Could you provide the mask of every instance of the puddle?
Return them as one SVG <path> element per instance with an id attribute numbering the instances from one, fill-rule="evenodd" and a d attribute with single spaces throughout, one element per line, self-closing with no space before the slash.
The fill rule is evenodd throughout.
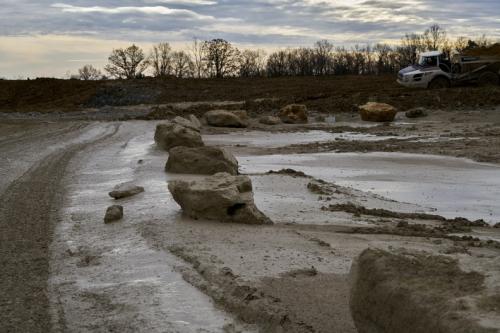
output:
<path id="1" fill-rule="evenodd" d="M 228 134 L 204 135 L 203 138 L 207 145 L 242 145 L 254 147 L 275 148 L 296 144 L 304 144 L 318 142 L 325 142 L 337 140 L 358 141 L 381 141 L 389 139 L 405 139 L 409 137 L 387 136 L 376 136 L 376 135 L 351 132 L 334 133 L 317 130 L 302 132 L 278 133 L 272 133 L 261 131 L 237 132 Z"/>
<path id="2" fill-rule="evenodd" d="M 58 311 L 68 331 L 93 331 L 97 328 L 103 330 L 155 332 L 223 332 L 225 325 L 233 323 L 233 318 L 215 307 L 210 298 L 185 281 L 173 267 L 186 265 L 172 254 L 152 248 L 140 233 L 140 225 L 149 221 L 160 220 L 166 224 L 178 223 L 180 210 L 169 194 L 167 187 L 168 175 L 162 170 L 167 154 L 154 148 L 151 136 L 154 131 L 154 124 L 146 130 L 144 125 L 131 122 L 123 125 L 111 144 L 93 146 L 90 154 L 84 154 L 74 160 L 68 169 L 75 171 L 69 183 L 69 193 L 58 224 L 53 249 L 54 256 L 51 265 L 51 303 Z M 146 192 L 131 198 L 114 201 L 107 194 L 115 184 L 130 181 L 145 187 Z M 106 225 L 102 221 L 106 209 L 111 204 L 124 205 L 124 219 L 117 223 Z"/>
<path id="3" fill-rule="evenodd" d="M 394 153 L 322 153 L 316 154 L 250 156 L 238 156 L 242 173 L 258 173 L 285 168 L 291 168 L 302 171 L 310 175 L 345 186 L 350 186 L 359 190 L 371 192 L 398 201 L 412 203 L 435 208 L 432 212 L 451 218 L 459 216 L 471 219 L 483 219 L 490 223 L 500 222 L 500 206 L 498 202 L 500 195 L 500 166 L 478 163 L 464 159 L 426 155 Z"/>

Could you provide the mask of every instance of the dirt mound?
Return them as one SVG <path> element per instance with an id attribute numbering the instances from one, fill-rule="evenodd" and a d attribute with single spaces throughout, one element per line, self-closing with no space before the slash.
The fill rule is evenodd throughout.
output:
<path id="1" fill-rule="evenodd" d="M 500 43 L 496 43 L 488 47 L 480 47 L 465 51 L 464 54 L 470 56 L 499 56 L 500 58 Z"/>
<path id="2" fill-rule="evenodd" d="M 351 307 L 354 319 L 359 332 L 384 332 L 388 333 L 405 332 L 409 333 L 434 332 L 450 333 L 491 332 L 497 331 L 482 327 L 471 318 L 469 305 L 462 298 L 480 294 L 483 289 L 484 276 L 476 272 L 465 272 L 460 269 L 457 261 L 443 256 L 433 256 L 422 253 L 412 253 L 408 252 L 392 253 L 379 250 L 368 249 L 361 254 L 352 269 L 353 287 L 351 294 Z"/>

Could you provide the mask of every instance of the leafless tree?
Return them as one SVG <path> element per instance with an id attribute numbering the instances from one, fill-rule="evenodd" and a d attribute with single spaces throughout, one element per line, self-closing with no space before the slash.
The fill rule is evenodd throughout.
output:
<path id="1" fill-rule="evenodd" d="M 169 43 L 161 43 L 154 45 L 152 50 L 149 56 L 148 63 L 152 67 L 153 71 L 153 76 L 158 77 L 164 77 L 172 74 L 172 52 Z"/>
<path id="2" fill-rule="evenodd" d="M 265 61 L 265 52 L 262 50 L 245 50 L 241 52 L 239 64 L 239 75 L 242 77 L 253 77 L 262 75 L 264 73 Z"/>
<path id="3" fill-rule="evenodd" d="M 114 49 L 108 58 L 109 64 L 104 68 L 112 77 L 119 78 L 134 79 L 142 76 L 142 74 L 148 66 L 148 62 L 145 60 L 145 56 L 143 50 L 135 45 L 129 47 L 124 49 Z"/>
<path id="4" fill-rule="evenodd" d="M 92 65 L 89 64 L 84 66 L 78 70 L 79 74 L 78 76 L 80 80 L 98 80 L 102 78 L 102 73 L 97 69 L 92 66 Z"/>
<path id="5" fill-rule="evenodd" d="M 209 41 L 205 41 L 203 45 L 203 50 L 206 56 L 207 66 L 210 76 L 218 78 L 221 78 L 235 74 L 238 67 L 239 51 L 229 42 L 223 39 L 214 39 Z"/>
<path id="6" fill-rule="evenodd" d="M 442 49 L 447 39 L 446 35 L 446 31 L 440 26 L 438 24 L 434 24 L 425 31 L 423 35 L 423 42 L 425 46 L 428 51 L 433 51 Z"/>
<path id="7" fill-rule="evenodd" d="M 204 45 L 198 38 L 194 38 L 191 47 L 190 46 L 191 59 L 193 63 L 194 71 L 194 76 L 198 78 L 203 77 L 206 71 L 206 58 L 205 54 Z"/>
<path id="8" fill-rule="evenodd" d="M 193 62 L 190 57 L 189 54 L 183 51 L 172 52 L 172 64 L 174 73 L 176 77 L 181 78 L 189 77 L 193 76 L 193 72 L 194 68 Z"/>

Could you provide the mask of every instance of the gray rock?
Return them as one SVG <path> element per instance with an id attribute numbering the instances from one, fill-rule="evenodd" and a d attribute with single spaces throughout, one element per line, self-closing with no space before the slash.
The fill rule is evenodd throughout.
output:
<path id="1" fill-rule="evenodd" d="M 109 223 L 117 221 L 122 219 L 123 217 L 123 207 L 119 205 L 114 205 L 109 207 L 108 207 L 105 215 L 104 220 L 105 223 Z"/>
<path id="2" fill-rule="evenodd" d="M 246 120 L 241 118 L 239 115 L 234 112 L 223 110 L 213 110 L 205 113 L 204 117 L 208 125 L 216 127 L 230 127 L 243 128 L 249 126 Z"/>
<path id="3" fill-rule="evenodd" d="M 212 147 L 198 147 L 194 148 L 184 147 L 174 147 L 169 152 L 169 157 L 165 167 L 166 171 L 174 173 L 195 174 L 199 174 L 212 175 L 221 172 L 226 172 L 233 175 L 238 174 L 238 163 L 234 156 L 226 150 L 222 148 Z"/>
<path id="4" fill-rule="evenodd" d="M 200 126 L 196 126 L 198 125 L 192 121 L 182 117 L 178 116 L 171 120 L 174 123 L 179 125 L 193 130 L 199 132 L 201 128 Z"/>
<path id="5" fill-rule="evenodd" d="M 191 122 L 189 127 L 184 126 L 178 123 L 183 121 L 177 122 L 168 122 L 157 125 L 154 138 L 158 146 L 163 149 L 167 151 L 174 147 L 179 146 L 196 147 L 203 146 L 204 144 L 199 130 L 195 130 Z"/>
<path id="6" fill-rule="evenodd" d="M 115 199 L 120 199 L 133 196 L 138 194 L 144 192 L 144 188 L 140 186 L 137 186 L 131 183 L 124 183 L 116 186 L 115 187 L 113 191 L 109 192 L 109 196 L 110 196 Z"/>
<path id="7" fill-rule="evenodd" d="M 269 125 L 276 125 L 281 123 L 281 119 L 277 117 L 273 116 L 263 116 L 259 118 L 259 122 L 262 124 Z"/>
<path id="8" fill-rule="evenodd" d="M 428 116 L 427 110 L 424 108 L 415 108 L 407 111 L 405 114 L 407 118 L 417 118 L 424 117 Z"/>
<path id="9" fill-rule="evenodd" d="M 195 115 L 191 114 L 189 117 L 189 119 L 194 126 L 200 130 L 201 130 L 202 125 L 200 121 Z"/>
<path id="10" fill-rule="evenodd" d="M 227 173 L 219 173 L 200 180 L 188 182 L 189 181 L 176 180 L 169 182 L 168 187 L 173 196 L 174 200 L 181 206 L 185 214 L 195 219 L 205 219 L 218 221 L 251 224 L 272 224 L 271 220 L 260 211 L 255 205 L 253 198 L 252 186 L 250 178 L 246 176 L 233 176 Z"/>

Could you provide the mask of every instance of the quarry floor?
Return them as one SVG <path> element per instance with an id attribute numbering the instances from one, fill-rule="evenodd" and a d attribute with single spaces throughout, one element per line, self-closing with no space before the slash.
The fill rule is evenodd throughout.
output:
<path id="1" fill-rule="evenodd" d="M 200 177 L 168 174 L 163 170 L 168 154 L 155 147 L 153 136 L 157 121 L 91 121 L 75 119 L 3 119 L 0 123 L 0 267 L 0 332 L 31 332 L 357 332 L 349 307 L 351 264 L 365 248 L 394 249 L 402 248 L 457 258 L 462 270 L 479 272 L 485 276 L 484 295 L 500 295 L 500 249 L 490 246 L 476 246 L 436 234 L 393 233 L 388 230 L 399 223 L 439 225 L 440 221 L 357 214 L 340 210 L 329 210 L 327 206 L 352 203 L 371 209 L 383 209 L 390 212 L 435 214 L 448 218 L 482 219 L 492 226 L 500 221 L 500 110 L 436 111 L 421 119 L 408 119 L 401 115 L 390 126 L 360 122 L 350 114 L 338 115 L 335 123 L 313 122 L 308 125 L 263 126 L 254 121 L 249 129 L 203 128 L 205 144 L 227 147 L 238 158 L 241 173 L 251 176 L 257 206 L 275 222 L 273 226 L 251 226 L 192 220 L 184 216 L 166 188 L 169 180 Z M 117 184 L 130 181 L 145 188 L 144 193 L 118 202 L 124 206 L 125 219 L 115 224 L 103 224 L 105 208 L 116 202 L 106 194 Z M 462 314 L 493 330 L 500 327 L 500 310 L 484 310 L 472 306 L 462 310 Z M 457 235 L 500 242 L 500 228 L 473 228 Z M 327 194 L 311 191 L 309 184 L 319 180 Z M 268 173 L 288 168 L 304 172 L 307 176 L 291 172 Z"/>

